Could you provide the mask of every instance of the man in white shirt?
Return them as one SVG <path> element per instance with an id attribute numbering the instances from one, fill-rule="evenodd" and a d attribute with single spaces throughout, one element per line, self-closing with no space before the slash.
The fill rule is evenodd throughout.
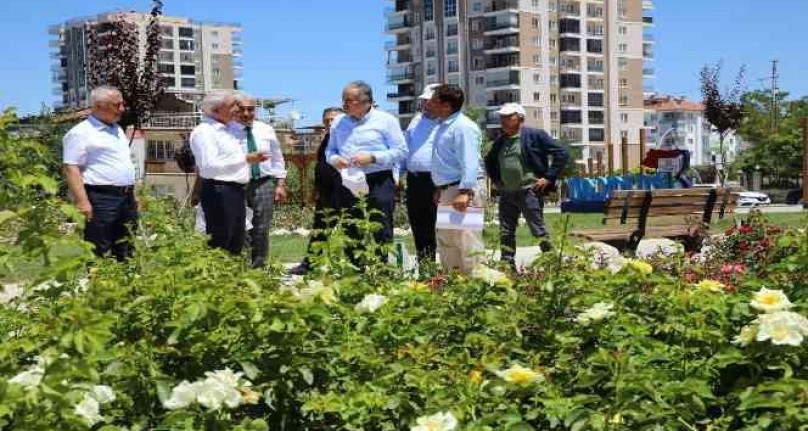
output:
<path id="1" fill-rule="evenodd" d="M 217 248 L 221 248 L 233 254 L 240 254 L 245 240 L 245 220 L 246 216 L 245 189 L 250 177 L 250 166 L 268 160 L 270 155 L 258 151 L 247 153 L 228 127 L 235 114 L 235 99 L 231 91 L 216 90 L 206 95 L 201 104 L 205 119 L 191 132 L 190 143 L 201 181 L 200 200 L 205 217 L 206 231 L 210 235 L 209 246 Z"/>
<path id="2" fill-rule="evenodd" d="M 138 214 L 138 206 L 134 194 L 135 171 L 128 140 L 124 132 L 117 123 L 126 110 L 121 93 L 116 88 L 104 86 L 92 90 L 90 97 L 92 115 L 71 129 L 63 138 L 63 161 L 67 184 L 78 208 L 87 220 L 84 231 L 84 239 L 93 244 L 95 254 L 102 257 L 110 253 L 119 261 L 131 256 L 132 248 L 129 239 L 135 228 Z"/>
<path id="3" fill-rule="evenodd" d="M 274 202 L 283 202 L 287 199 L 286 182 L 286 168 L 280 143 L 272 126 L 256 119 L 256 100 L 248 95 L 239 92 L 235 97 L 238 111 L 235 121 L 230 124 L 233 133 L 247 153 L 258 151 L 269 155 L 269 159 L 259 164 L 250 164 L 250 180 L 246 189 L 246 203 L 253 210 L 252 222 L 253 227 L 248 238 L 251 249 L 251 262 L 254 269 L 265 266 L 269 249 L 269 229 L 272 219 Z"/>

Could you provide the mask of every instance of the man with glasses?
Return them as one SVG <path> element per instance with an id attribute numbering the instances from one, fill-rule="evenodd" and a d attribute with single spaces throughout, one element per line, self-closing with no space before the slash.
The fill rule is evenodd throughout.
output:
<path id="1" fill-rule="evenodd" d="M 369 208 L 372 212 L 371 219 L 383 226 L 374 235 L 377 245 L 390 244 L 393 238 L 393 217 L 396 188 L 393 171 L 407 155 L 407 145 L 398 120 L 390 114 L 373 107 L 372 88 L 364 81 L 355 81 L 348 84 L 343 90 L 342 97 L 345 114 L 335 119 L 326 150 L 326 158 L 330 164 L 340 171 L 352 167 L 358 168 L 365 174 L 368 187 L 367 202 Z M 335 204 L 338 209 L 344 211 L 353 219 L 360 219 L 362 215 L 358 206 L 359 199 L 344 186 L 339 186 L 335 194 Z M 360 264 L 356 250 L 349 249 L 349 256 L 354 264 Z M 352 238 L 360 238 L 355 226 L 348 226 L 348 235 Z M 363 247 L 372 245 L 363 243 Z"/>
<path id="2" fill-rule="evenodd" d="M 63 154 L 64 170 L 68 186 L 78 209 L 87 218 L 83 238 L 94 245 L 94 253 L 100 257 L 111 253 L 119 262 L 133 255 L 130 238 L 135 228 L 138 215 L 138 205 L 134 195 L 135 171 L 128 139 L 118 123 L 126 110 L 120 91 L 114 87 L 102 86 L 92 90 L 90 98 L 92 113 L 88 118 L 71 129 L 63 138 Z"/>
<path id="3" fill-rule="evenodd" d="M 248 239 L 248 244 L 251 249 L 251 264 L 253 268 L 263 267 L 266 263 L 269 250 L 269 230 L 271 223 L 275 201 L 281 203 L 287 199 L 286 178 L 287 173 L 280 143 L 272 126 L 256 119 L 256 100 L 247 94 L 237 93 L 235 96 L 237 111 L 236 119 L 230 125 L 231 131 L 240 142 L 246 153 L 260 152 L 268 155 L 268 159 L 262 162 L 250 165 L 250 179 L 246 188 L 246 204 L 253 211 L 251 223 L 252 227 Z"/>

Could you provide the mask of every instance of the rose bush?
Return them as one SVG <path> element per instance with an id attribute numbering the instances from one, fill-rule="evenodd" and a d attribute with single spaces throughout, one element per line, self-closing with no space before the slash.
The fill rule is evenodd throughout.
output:
<path id="1" fill-rule="evenodd" d="M 358 274 L 340 251 L 352 240 L 338 231 L 330 236 L 325 270 L 307 279 L 285 279 L 280 268 L 252 271 L 246 262 L 208 248 L 187 221 L 178 221 L 172 204 L 146 197 L 133 259 L 124 263 L 95 259 L 75 237 L 57 235 L 54 229 L 72 213 L 45 188 L 35 198 L 16 205 L 0 223 L 0 229 L 17 232 L 12 242 L 3 243 L 0 256 L 48 257 L 45 267 L 32 277 L 22 278 L 0 306 L 0 427 L 4 430 L 311 430 L 638 430 L 796 430 L 808 423 L 808 381 L 805 318 L 808 305 L 808 236 L 801 230 L 770 233 L 766 266 L 737 261 L 734 256 L 716 254 L 700 262 L 679 255 L 659 265 L 652 261 L 595 262 L 584 252 L 559 239 L 554 252 L 543 255 L 520 277 L 481 267 L 470 277 L 445 274 L 422 283 L 380 266 Z M 745 269 L 727 290 L 719 268 L 743 263 Z M 53 212 L 36 225 L 23 215 L 44 209 Z M 8 259 L 1 276 L 14 276 L 18 259 Z M 75 245 L 73 253 L 53 253 L 53 246 Z"/>

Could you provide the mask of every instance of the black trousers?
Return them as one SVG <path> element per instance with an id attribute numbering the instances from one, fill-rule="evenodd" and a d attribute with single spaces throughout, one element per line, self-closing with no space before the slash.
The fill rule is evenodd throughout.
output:
<path id="1" fill-rule="evenodd" d="M 333 187 L 325 187 L 317 186 L 316 194 L 317 196 L 315 203 L 314 216 L 312 230 L 313 230 L 308 243 L 306 256 L 302 264 L 307 267 L 311 267 L 311 258 L 315 253 L 314 244 L 327 241 L 327 234 L 326 230 L 333 225 L 331 218 L 335 216 L 334 212 L 336 208 L 334 192 Z"/>
<path id="2" fill-rule="evenodd" d="M 381 228 L 374 232 L 375 245 L 391 244 L 393 240 L 393 215 L 395 208 L 395 182 L 391 171 L 382 171 L 366 175 L 369 188 L 369 192 L 366 198 L 368 210 L 371 211 L 370 220 L 381 225 Z M 345 186 L 339 185 L 335 193 L 335 203 L 337 210 L 350 219 L 361 220 L 363 215 L 358 205 L 359 201 Z M 360 267 L 357 250 L 374 244 L 363 244 L 356 248 L 352 248 L 348 250 L 349 257 L 353 263 Z M 349 237 L 356 239 L 360 239 L 360 232 L 352 223 L 347 226 L 346 230 Z M 379 257 L 386 262 L 386 254 L 379 250 Z"/>
<path id="3" fill-rule="evenodd" d="M 85 226 L 84 233 L 84 239 L 94 245 L 94 253 L 98 256 L 104 257 L 111 253 L 119 262 L 133 255 L 133 248 L 130 238 L 135 232 L 137 221 L 137 204 L 131 187 L 99 186 L 86 185 L 85 189 L 92 208 L 92 217 Z"/>
<path id="4" fill-rule="evenodd" d="M 245 225 L 246 217 L 245 186 L 237 183 L 223 182 L 203 178 L 200 196 L 201 205 L 205 216 L 206 230 L 210 238 L 209 243 L 211 247 L 224 249 L 233 254 L 240 254 L 245 242 Z"/>
<path id="5" fill-rule="evenodd" d="M 437 205 L 434 198 L 436 187 L 429 172 L 410 172 L 407 176 L 406 201 L 408 218 L 412 229 L 417 255 L 419 262 L 434 262 L 436 255 L 436 234 L 435 229 L 437 213 Z"/>

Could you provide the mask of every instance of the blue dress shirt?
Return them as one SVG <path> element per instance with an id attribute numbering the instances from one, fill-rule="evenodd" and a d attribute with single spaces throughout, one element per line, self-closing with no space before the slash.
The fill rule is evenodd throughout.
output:
<path id="1" fill-rule="evenodd" d="M 441 186 L 459 182 L 459 189 L 474 189 L 477 185 L 477 181 L 481 173 L 481 132 L 476 123 L 459 111 L 437 125 L 434 140 L 432 175 L 433 181 L 437 186 Z"/>
<path id="2" fill-rule="evenodd" d="M 402 166 L 403 170 L 411 172 L 431 172 L 433 152 L 433 147 L 437 123 L 436 121 L 424 115 L 420 114 L 411 121 L 405 133 L 408 146 L 408 156 Z"/>
<path id="3" fill-rule="evenodd" d="M 372 154 L 377 161 L 361 168 L 366 174 L 390 170 L 400 165 L 407 155 L 407 145 L 398 120 L 389 113 L 372 108 L 363 118 L 358 120 L 348 115 L 341 115 L 335 119 L 330 132 L 330 136 L 326 151 L 326 159 L 328 163 L 334 165 L 338 157 L 348 159 L 357 154 L 363 152 Z"/>

